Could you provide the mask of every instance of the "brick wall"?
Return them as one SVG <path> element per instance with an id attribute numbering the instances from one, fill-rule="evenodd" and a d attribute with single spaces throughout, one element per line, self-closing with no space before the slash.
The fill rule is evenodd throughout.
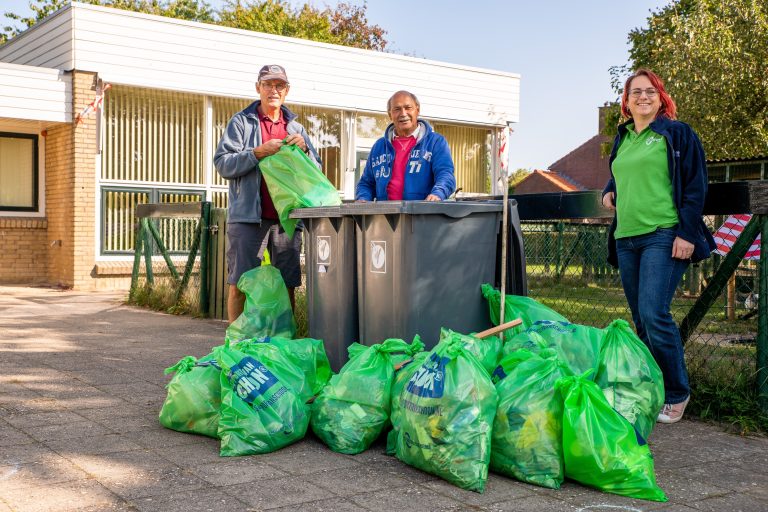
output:
<path id="1" fill-rule="evenodd" d="M 3 249 L 0 258 L 0 283 L 9 284 L 47 284 L 47 223 L 45 219 L 20 218 L 0 218 L 0 245 Z"/>
<path id="2" fill-rule="evenodd" d="M 46 216 L 48 220 L 47 243 L 48 256 L 47 261 L 47 276 L 49 284 L 71 287 L 73 283 L 72 264 L 72 242 L 69 233 L 69 227 L 72 223 L 72 211 L 73 197 L 70 177 L 72 166 L 72 126 L 68 124 L 48 129 L 45 139 L 45 152 Z"/>

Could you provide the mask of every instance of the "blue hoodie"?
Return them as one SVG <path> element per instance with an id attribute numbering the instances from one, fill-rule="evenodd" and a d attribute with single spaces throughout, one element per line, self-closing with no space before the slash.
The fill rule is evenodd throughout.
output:
<path id="1" fill-rule="evenodd" d="M 253 149 L 263 143 L 257 109 L 261 102 L 258 100 L 233 116 L 221 138 L 214 156 L 214 164 L 217 171 L 223 178 L 229 181 L 229 204 L 227 222 L 232 223 L 260 223 L 262 219 L 260 188 L 262 176 L 259 167 L 259 159 L 253 154 Z M 320 159 L 305 130 L 296 120 L 297 115 L 282 105 L 281 110 L 286 123 L 287 134 L 299 133 L 303 136 L 309 150 L 308 155 L 319 167 Z"/>
<path id="2" fill-rule="evenodd" d="M 673 199 L 678 215 L 677 236 L 693 244 L 695 249 L 690 260 L 694 263 L 707 258 L 716 247 L 714 240 L 702 217 L 707 191 L 707 174 L 704 151 L 698 136 L 690 126 L 682 122 L 659 116 L 650 125 L 650 130 L 666 138 L 667 146 L 668 168 L 673 191 Z M 608 250 L 608 262 L 616 268 L 618 265 L 614 234 L 616 227 L 615 215 L 609 231 Z M 609 161 L 609 169 L 615 159 L 622 138 L 628 129 L 627 125 L 634 121 L 630 120 L 619 126 Z M 602 196 L 609 192 L 617 192 L 611 169 L 611 178 L 603 191 Z"/>
<path id="3" fill-rule="evenodd" d="M 434 131 L 427 121 L 419 120 L 420 127 L 417 143 L 411 151 L 405 170 L 403 196 L 403 200 L 423 200 L 432 193 L 444 200 L 452 194 L 456 186 L 453 163 L 448 145 L 444 137 Z M 392 142 L 394 135 L 394 125 L 390 124 L 387 128 L 384 136 L 376 141 L 371 150 L 363 173 L 357 185 L 355 198 L 369 201 L 376 200 L 388 200 L 387 187 L 391 178 L 395 152 Z"/>

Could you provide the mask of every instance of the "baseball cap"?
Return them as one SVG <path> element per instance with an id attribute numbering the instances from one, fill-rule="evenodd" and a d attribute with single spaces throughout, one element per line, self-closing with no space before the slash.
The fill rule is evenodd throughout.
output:
<path id="1" fill-rule="evenodd" d="M 281 80 L 288 83 L 287 76 L 285 70 L 282 66 L 273 64 L 271 65 L 266 65 L 261 68 L 259 72 L 258 81 L 273 80 Z"/>

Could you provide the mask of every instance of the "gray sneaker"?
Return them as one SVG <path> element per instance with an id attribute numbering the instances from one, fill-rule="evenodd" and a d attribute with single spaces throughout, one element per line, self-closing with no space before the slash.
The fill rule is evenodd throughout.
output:
<path id="1" fill-rule="evenodd" d="M 682 419 L 685 409 L 691 397 L 687 397 L 685 401 L 677 404 L 664 404 L 664 405 L 657 419 L 658 422 L 670 424 L 678 422 Z"/>

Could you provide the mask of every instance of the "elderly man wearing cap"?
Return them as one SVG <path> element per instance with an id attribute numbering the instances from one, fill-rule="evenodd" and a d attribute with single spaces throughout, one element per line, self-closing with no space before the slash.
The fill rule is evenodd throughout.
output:
<path id="1" fill-rule="evenodd" d="M 300 230 L 296 231 L 293 238 L 289 238 L 279 224 L 277 213 L 259 168 L 259 160 L 278 152 L 282 144 L 296 144 L 319 166 L 319 157 L 310 140 L 306 131 L 296 120 L 296 115 L 283 105 L 290 87 L 284 67 L 277 65 L 266 65 L 260 69 L 256 86 L 260 98 L 233 116 L 221 138 L 214 156 L 216 171 L 229 182 L 229 201 L 227 227 L 229 246 L 227 253 L 228 273 L 228 318 L 231 323 L 243 312 L 245 296 L 236 287 L 238 280 L 244 272 L 261 265 L 264 250 L 268 248 L 273 265 L 280 270 L 289 292 L 292 306 L 295 306 L 294 290 L 301 282 L 299 257 L 301 240 Z"/>
<path id="2" fill-rule="evenodd" d="M 375 142 L 368 157 L 365 168 L 356 188 L 356 201 L 389 200 L 416 200 L 439 201 L 447 199 L 454 191 L 456 186 L 453 163 L 449 147 L 444 137 L 433 130 L 430 124 L 419 118 L 420 104 L 416 96 L 410 92 L 402 90 L 395 93 L 387 102 L 387 111 L 392 122 L 387 128 L 383 137 Z"/>

